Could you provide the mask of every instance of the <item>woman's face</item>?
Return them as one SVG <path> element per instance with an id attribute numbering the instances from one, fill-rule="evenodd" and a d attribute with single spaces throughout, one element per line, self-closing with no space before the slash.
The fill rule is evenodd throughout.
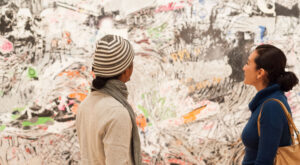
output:
<path id="1" fill-rule="evenodd" d="M 259 70 L 256 69 L 256 65 L 255 61 L 254 61 L 257 56 L 258 55 L 256 51 L 253 51 L 248 58 L 248 60 L 246 64 L 245 64 L 243 68 L 244 74 L 244 83 L 250 85 L 256 86 L 258 81 Z"/>
<path id="2" fill-rule="evenodd" d="M 125 82 L 130 81 L 130 78 L 132 74 L 133 70 L 133 63 L 131 63 L 131 64 L 125 71 Z"/>

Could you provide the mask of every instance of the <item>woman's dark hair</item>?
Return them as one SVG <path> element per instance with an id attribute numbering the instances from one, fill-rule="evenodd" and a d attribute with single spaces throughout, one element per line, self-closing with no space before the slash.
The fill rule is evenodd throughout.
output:
<path id="1" fill-rule="evenodd" d="M 267 85 L 276 83 L 280 85 L 281 90 L 285 91 L 286 92 L 290 90 L 296 85 L 297 85 L 299 80 L 298 79 L 296 75 L 292 72 L 287 72 L 285 71 L 286 63 L 287 60 L 285 54 L 278 48 L 272 45 L 266 44 L 262 44 L 264 45 L 260 45 L 255 49 L 258 55 L 255 59 L 255 62 L 258 70 L 259 69 L 261 68 L 267 71 Z"/>
<path id="2" fill-rule="evenodd" d="M 92 88 L 92 91 L 103 88 L 108 80 L 114 79 L 118 79 L 120 75 L 117 75 L 117 76 L 106 78 L 101 77 L 97 76 L 95 78 L 94 80 L 93 78 L 92 85 L 94 88 L 93 90 Z"/>

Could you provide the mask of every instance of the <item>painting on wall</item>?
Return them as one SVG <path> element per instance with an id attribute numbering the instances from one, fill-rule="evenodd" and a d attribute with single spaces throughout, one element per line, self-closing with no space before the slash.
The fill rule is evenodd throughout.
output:
<path id="1" fill-rule="evenodd" d="M 253 88 L 243 84 L 243 66 L 254 47 L 264 43 L 274 44 L 286 53 L 288 60 L 287 68 L 300 76 L 300 41 L 299 0 L 247 0 L 243 1 L 233 0 L 222 1 L 216 0 L 128 0 L 124 1 L 112 0 L 55 0 L 51 1 L 33 0 L 1 0 L 0 5 L 0 101 L 0 165 L 19 164 L 79 164 L 80 160 L 79 146 L 74 123 L 78 106 L 85 98 L 90 91 L 93 74 L 91 67 L 93 53 L 97 40 L 107 34 L 119 35 L 129 40 L 135 49 L 134 69 L 131 81 L 127 83 L 129 91 L 129 101 L 137 114 L 136 121 L 139 128 L 142 145 L 143 163 L 151 165 L 167 164 L 180 165 L 239 164 L 242 158 L 243 146 L 240 140 L 241 132 L 250 116 L 248 104 L 256 92 Z M 296 87 L 286 94 L 291 107 L 296 125 L 300 128 L 300 86 Z"/>

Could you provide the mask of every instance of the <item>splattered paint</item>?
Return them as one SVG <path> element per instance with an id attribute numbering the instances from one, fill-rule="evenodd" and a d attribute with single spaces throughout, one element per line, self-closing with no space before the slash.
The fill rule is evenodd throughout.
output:
<path id="1" fill-rule="evenodd" d="M 256 92 L 253 88 L 243 85 L 243 73 L 242 68 L 253 47 L 262 43 L 274 44 L 286 52 L 288 60 L 288 69 L 300 76 L 300 59 L 299 2 L 294 0 L 282 1 L 249 0 L 244 2 L 233 0 L 226 1 L 208 0 L 151 0 L 147 1 L 135 0 L 118 1 L 73 0 L 36 1 L 5 0 L 0 2 L 0 104 L 0 164 L 79 164 L 80 160 L 79 146 L 74 125 L 78 105 L 83 101 L 90 91 L 91 81 L 93 77 L 91 70 L 92 57 L 96 40 L 109 33 L 120 35 L 128 39 L 135 49 L 134 70 L 131 80 L 128 84 L 129 100 L 137 115 L 136 123 L 139 127 L 142 144 L 143 163 L 151 165 L 158 164 L 182 165 L 203 164 L 240 164 L 243 152 L 243 146 L 240 140 L 241 131 L 250 115 L 247 105 Z M 286 94 L 290 103 L 296 125 L 300 128 L 300 88 L 298 86 Z"/>

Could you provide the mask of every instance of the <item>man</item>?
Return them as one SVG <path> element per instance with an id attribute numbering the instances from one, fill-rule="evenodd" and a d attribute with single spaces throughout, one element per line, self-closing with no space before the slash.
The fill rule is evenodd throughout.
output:
<path id="1" fill-rule="evenodd" d="M 129 41 L 118 36 L 112 35 L 106 35 L 98 41 L 94 55 L 92 67 L 96 77 L 93 81 L 92 91 L 83 102 L 79 105 L 76 121 L 76 128 L 79 139 L 82 165 L 119 165 L 128 164 L 141 165 L 140 142 L 134 111 L 127 101 L 128 92 L 125 83 L 130 80 L 133 69 L 133 65 L 134 51 Z"/>

